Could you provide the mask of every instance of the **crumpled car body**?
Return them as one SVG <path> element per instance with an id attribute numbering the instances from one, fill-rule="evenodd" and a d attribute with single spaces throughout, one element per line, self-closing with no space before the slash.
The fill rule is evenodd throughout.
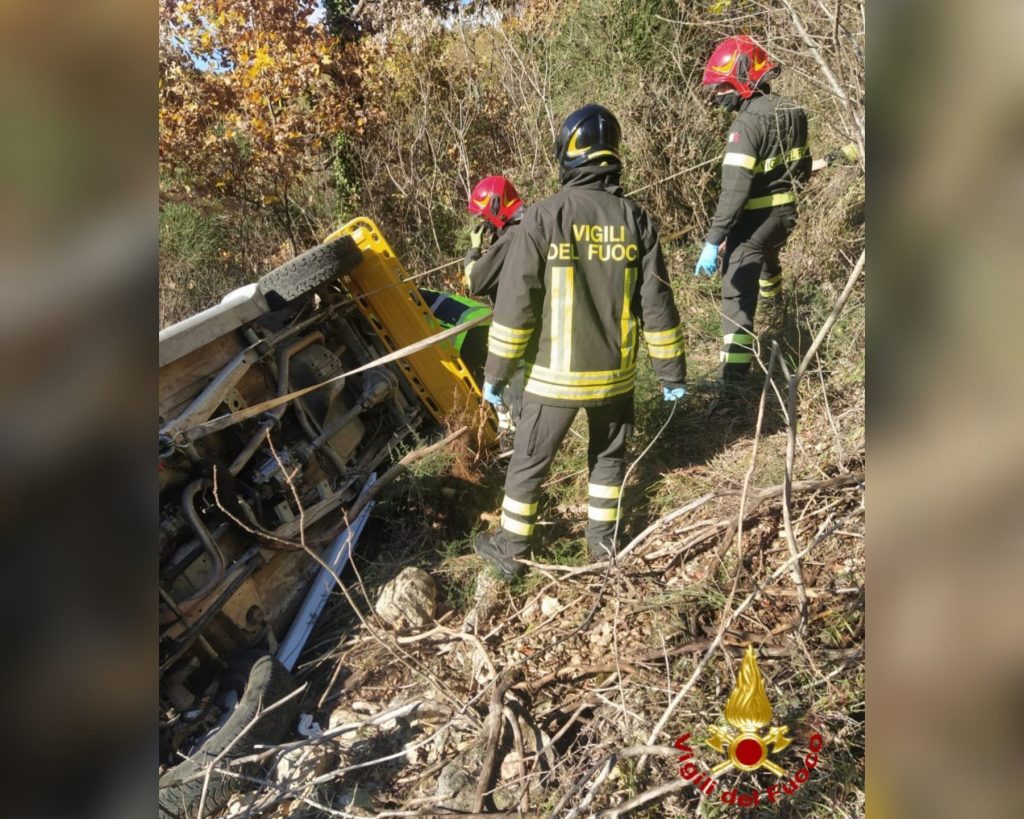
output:
<path id="1" fill-rule="evenodd" d="M 449 422 L 472 423 L 475 443 L 486 445 L 497 438 L 496 420 L 479 400 L 479 389 L 449 340 L 438 341 L 386 364 L 378 360 L 436 334 L 439 327 L 375 224 L 362 218 L 351 221 L 320 244 L 253 283 L 230 293 L 219 304 L 160 332 L 159 582 L 161 762 L 173 766 L 224 727 L 245 689 L 258 659 L 262 678 L 278 674 L 263 658 L 277 654 L 321 564 L 313 557 L 325 555 L 352 522 L 347 513 L 395 450 Z M 191 804 L 180 788 L 174 793 L 184 815 Z M 178 815 L 165 802 L 165 788 L 160 799 L 165 815 Z"/>

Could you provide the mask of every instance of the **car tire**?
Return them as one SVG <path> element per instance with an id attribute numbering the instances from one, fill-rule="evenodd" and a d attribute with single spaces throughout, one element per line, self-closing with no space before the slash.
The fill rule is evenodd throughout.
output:
<path id="1" fill-rule="evenodd" d="M 187 759 L 168 771 L 159 779 L 159 819 L 193 819 L 203 791 L 204 776 L 192 777 L 204 773 L 207 766 L 231 745 L 220 763 L 250 754 L 257 744 L 273 744 L 279 742 L 293 725 L 299 704 L 297 697 L 263 716 L 239 739 L 235 741 L 255 718 L 260 709 L 275 703 L 294 690 L 295 684 L 285 667 L 274 657 L 268 655 L 260 658 L 253 666 L 242 697 L 224 725 Z M 232 793 L 240 789 L 239 779 L 211 772 L 203 813 L 211 814 L 226 805 Z M 240 767 L 239 773 L 251 773 L 254 765 Z"/>
<path id="2" fill-rule="evenodd" d="M 278 309 L 321 284 L 349 272 L 362 262 L 363 254 L 350 236 L 344 236 L 330 242 L 316 246 L 294 258 L 262 277 L 257 284 L 257 289 L 266 299 L 271 309 Z"/>

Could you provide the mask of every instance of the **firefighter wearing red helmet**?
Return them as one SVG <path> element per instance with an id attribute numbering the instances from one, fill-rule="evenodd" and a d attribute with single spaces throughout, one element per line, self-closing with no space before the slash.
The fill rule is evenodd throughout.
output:
<path id="1" fill-rule="evenodd" d="M 722 311 L 723 343 L 720 354 L 722 382 L 744 382 L 750 369 L 755 349 L 754 318 L 759 298 L 767 302 L 778 297 L 782 277 L 779 254 L 795 224 L 797 193 L 810 176 L 812 160 L 808 144 L 807 116 L 796 102 L 772 92 L 769 83 L 781 70 L 755 41 L 746 35 L 726 38 L 716 47 L 706 65 L 702 84 L 713 89 L 715 104 L 737 113 L 726 139 L 720 198 L 694 275 L 713 276 L 718 266 L 719 247 L 726 242 L 722 265 Z"/>
<path id="2" fill-rule="evenodd" d="M 585 537 L 594 559 L 613 555 L 621 535 L 618 522 L 627 440 L 632 431 L 638 348 L 641 334 L 666 401 L 678 401 L 685 395 L 686 365 L 683 338 L 656 227 L 644 209 L 624 195 L 620 182 L 620 125 L 611 110 L 591 103 L 569 115 L 556 139 L 555 151 L 561 170 L 561 191 L 531 206 L 521 225 L 513 231 L 490 330 L 483 397 L 494 405 L 502 403 L 502 389 L 521 363 L 525 372 L 523 404 L 506 477 L 500 529 L 479 534 L 474 544 L 477 553 L 507 578 L 517 576 L 526 569 L 518 559 L 528 551 L 535 533 L 542 483 L 579 410 L 588 416 L 589 502 Z"/>
<path id="3" fill-rule="evenodd" d="M 467 210 L 482 219 L 471 233 L 471 246 L 464 257 L 464 279 L 471 296 L 485 295 L 494 300 L 498 289 L 498 279 L 509 244 L 511 228 L 522 220 L 525 209 L 523 201 L 511 181 L 502 176 L 495 175 L 482 178 L 471 191 Z M 483 251 L 483 235 L 489 228 L 493 241 L 487 252 Z"/>

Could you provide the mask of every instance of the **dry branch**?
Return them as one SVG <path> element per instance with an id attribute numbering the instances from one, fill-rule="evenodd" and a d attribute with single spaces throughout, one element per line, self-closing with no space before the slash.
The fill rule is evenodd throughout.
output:
<path id="1" fill-rule="evenodd" d="M 497 752 L 501 739 L 503 720 L 503 704 L 504 696 L 512 682 L 511 672 L 507 670 L 500 674 L 493 684 L 488 715 L 485 725 L 487 739 L 484 760 L 475 795 L 475 811 L 480 812 L 483 808 L 486 796 L 490 791 L 494 781 L 497 765 Z"/>

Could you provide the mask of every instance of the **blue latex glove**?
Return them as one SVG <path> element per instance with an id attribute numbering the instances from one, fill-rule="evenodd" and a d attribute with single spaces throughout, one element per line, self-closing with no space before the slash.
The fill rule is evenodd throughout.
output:
<path id="1" fill-rule="evenodd" d="M 663 397 L 666 402 L 671 402 L 681 400 L 686 394 L 686 388 L 682 386 L 673 388 L 665 387 L 663 389 Z"/>
<path id="2" fill-rule="evenodd" d="M 710 277 L 715 273 L 718 265 L 718 252 L 719 246 L 706 242 L 696 266 L 694 276 L 703 275 Z"/>
<path id="3" fill-rule="evenodd" d="M 502 397 L 502 393 L 504 389 L 504 385 L 499 384 L 497 385 L 485 382 L 483 386 L 482 393 L 484 400 L 491 404 L 497 408 L 504 408 L 504 403 Z"/>

